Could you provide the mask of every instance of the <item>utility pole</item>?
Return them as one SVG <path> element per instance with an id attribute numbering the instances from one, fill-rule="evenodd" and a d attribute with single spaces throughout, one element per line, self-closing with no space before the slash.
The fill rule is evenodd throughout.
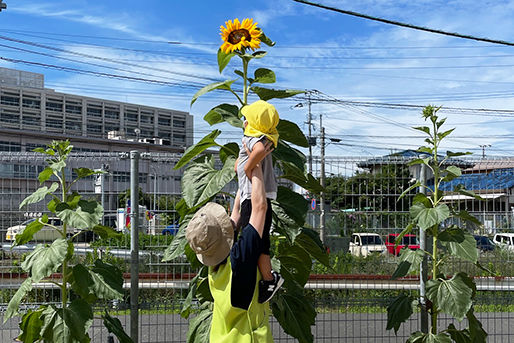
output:
<path id="1" fill-rule="evenodd" d="M 312 120 L 311 107 L 311 103 L 310 92 L 307 93 L 308 101 L 308 118 L 307 122 L 308 126 L 308 141 L 309 147 L 308 166 L 308 171 L 311 175 L 312 173 L 312 136 L 311 132 Z"/>
<path id="2" fill-rule="evenodd" d="M 489 144 L 483 144 L 485 145 L 480 145 L 478 146 L 482 148 L 482 158 L 485 158 L 485 149 L 489 147 L 491 147 L 491 145 Z"/>
<path id="3" fill-rule="evenodd" d="M 0 12 L 1 12 L 3 8 L 4 10 L 8 7 L 7 6 L 4 2 L 3 4 L 3 0 L 0 0 Z"/>
<path id="4" fill-rule="evenodd" d="M 325 130 L 323 126 L 321 126 L 322 119 L 322 115 L 320 115 L 320 119 L 321 141 L 321 154 L 320 179 L 320 183 L 323 188 L 325 187 Z M 323 189 L 320 193 L 320 238 L 323 243 L 325 243 L 325 201 L 324 192 Z"/>

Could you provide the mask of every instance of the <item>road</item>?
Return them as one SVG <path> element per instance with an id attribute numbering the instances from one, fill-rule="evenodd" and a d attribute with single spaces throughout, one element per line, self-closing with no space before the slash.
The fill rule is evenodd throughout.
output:
<path id="1" fill-rule="evenodd" d="M 320 313 L 317 317 L 316 324 L 312 331 L 314 335 L 314 342 L 334 343 L 339 342 L 351 343 L 380 342 L 405 342 L 410 332 L 418 331 L 417 318 L 413 319 L 403 324 L 396 337 L 393 331 L 386 331 L 386 314 L 336 313 Z M 182 343 L 186 341 L 188 322 L 177 314 L 142 314 L 140 318 L 140 343 Z M 514 314 L 508 313 L 479 313 L 478 316 L 489 335 L 488 343 L 505 343 L 514 341 Z M 0 326 L 0 334 L 1 342 L 12 342 L 18 332 L 17 320 L 10 320 L 5 324 Z M 95 320 L 90 332 L 93 343 L 108 343 L 108 334 L 100 320 Z M 281 329 L 276 321 L 272 319 L 272 326 L 273 336 L 276 342 L 295 342 L 295 340 L 286 335 Z M 129 316 L 119 316 L 119 318 L 129 332 Z M 440 327 L 447 327 L 450 322 L 445 322 L 444 318 L 439 322 Z"/>

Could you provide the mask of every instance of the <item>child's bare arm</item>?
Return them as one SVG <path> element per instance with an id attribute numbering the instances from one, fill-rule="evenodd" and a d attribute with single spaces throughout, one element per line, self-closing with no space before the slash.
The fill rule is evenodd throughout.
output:
<path id="1" fill-rule="evenodd" d="M 252 176 L 252 171 L 273 149 L 273 143 L 267 140 L 264 144 L 262 141 L 257 141 L 259 142 L 255 143 L 251 152 L 249 152 L 248 148 L 244 145 L 245 148 L 249 157 L 244 167 L 244 170 L 248 178 L 251 180 Z"/>
<path id="2" fill-rule="evenodd" d="M 232 209 L 231 215 L 231 219 L 233 226 L 234 224 L 234 229 L 237 229 L 239 226 L 239 222 L 241 217 L 240 210 L 240 190 L 238 189 L 236 196 L 234 200 L 234 205 Z"/>

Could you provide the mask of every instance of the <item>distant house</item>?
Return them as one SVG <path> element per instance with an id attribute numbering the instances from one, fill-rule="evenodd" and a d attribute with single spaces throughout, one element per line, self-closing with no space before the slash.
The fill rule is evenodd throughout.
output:
<path id="1" fill-rule="evenodd" d="M 379 172 L 382 166 L 387 165 L 406 165 L 410 162 L 417 159 L 430 157 L 430 154 L 419 152 L 415 150 L 405 150 L 403 151 L 375 158 L 368 159 L 357 164 L 358 167 L 370 170 L 373 175 Z M 463 159 L 451 158 L 444 165 L 453 165 L 463 169 L 473 168 L 474 163 Z M 409 171 L 412 177 L 419 180 L 421 171 L 421 165 L 417 164 L 418 165 L 409 166 Z M 426 177 L 429 181 L 433 176 L 428 169 Z M 441 155 L 440 160 L 444 159 Z"/>

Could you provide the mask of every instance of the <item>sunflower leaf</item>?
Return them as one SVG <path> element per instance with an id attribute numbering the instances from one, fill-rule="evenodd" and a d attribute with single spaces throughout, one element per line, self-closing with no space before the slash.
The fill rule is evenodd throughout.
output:
<path id="1" fill-rule="evenodd" d="M 274 83 L 276 82 L 276 78 L 275 74 L 272 70 L 265 68 L 260 68 L 256 70 L 255 71 L 254 73 L 255 77 L 254 82 L 261 83 Z"/>
<path id="2" fill-rule="evenodd" d="M 228 54 L 219 49 L 217 54 L 217 58 L 219 69 L 220 75 L 224 69 L 228 64 L 233 56 L 235 56 L 235 54 L 234 53 L 230 53 Z"/>
<path id="3" fill-rule="evenodd" d="M 271 47 L 275 45 L 277 43 L 275 42 L 274 42 L 261 31 L 261 34 L 259 38 L 261 41 L 263 43 Z"/>
<path id="4" fill-rule="evenodd" d="M 192 106 L 194 103 L 200 96 L 205 94 L 216 89 L 226 90 L 231 91 L 231 85 L 237 80 L 228 80 L 224 81 L 212 83 L 204 87 L 197 92 L 193 97 L 190 105 Z"/>
<path id="5" fill-rule="evenodd" d="M 203 138 L 197 143 L 189 147 L 184 153 L 181 158 L 174 167 L 174 170 L 179 169 L 189 162 L 190 160 L 194 158 L 202 152 L 207 149 L 213 146 L 216 146 L 217 144 L 214 140 L 221 134 L 221 130 L 214 130 Z"/>
<path id="6" fill-rule="evenodd" d="M 251 90 L 258 95 L 260 99 L 265 101 L 276 98 L 286 98 L 291 97 L 298 94 L 305 93 L 305 91 L 301 90 L 282 90 L 272 89 L 260 87 L 251 87 Z"/>
<path id="7" fill-rule="evenodd" d="M 235 127 L 239 128 L 243 128 L 243 123 L 239 116 L 239 109 L 237 106 L 229 104 L 222 104 L 213 108 L 204 116 L 204 120 L 208 122 L 211 126 L 217 124 L 221 123 L 226 122 Z"/>

